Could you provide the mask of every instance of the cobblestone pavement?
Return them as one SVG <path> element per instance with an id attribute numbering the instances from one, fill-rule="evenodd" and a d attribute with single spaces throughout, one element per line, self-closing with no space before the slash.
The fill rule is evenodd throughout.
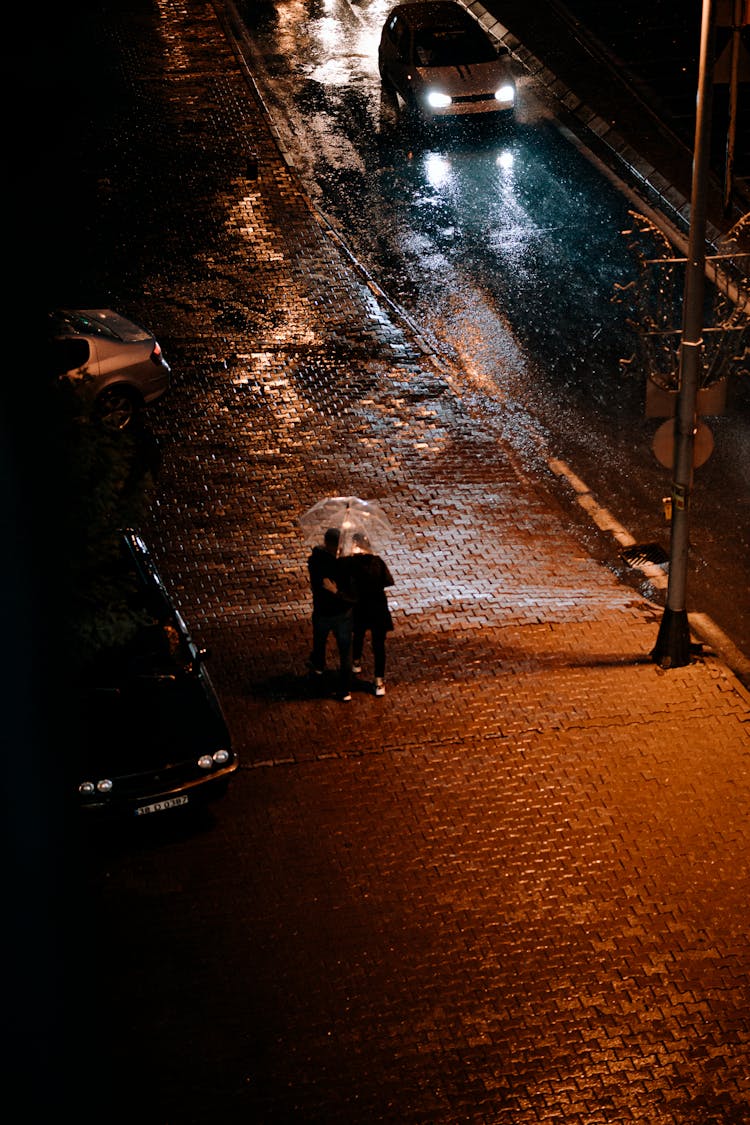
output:
<path id="1" fill-rule="evenodd" d="M 82 1112 L 89 1079 L 108 1099 L 97 1120 L 155 1121 L 163 1125 L 416 1122 L 733 1125 L 750 1122 L 750 951 L 747 933 L 750 839 L 750 697 L 710 649 L 685 668 L 663 672 L 649 660 L 661 611 L 580 548 L 541 451 L 512 454 L 503 404 L 468 391 L 460 370 L 427 349 L 319 222 L 285 161 L 211 5 L 200 0 L 90 4 L 86 32 L 106 58 L 107 84 L 83 101 L 81 191 L 99 203 L 78 251 L 76 278 L 65 274 L 64 235 L 49 262 L 49 284 L 88 289 L 155 329 L 174 368 L 173 393 L 150 413 L 164 453 L 146 533 L 191 626 L 212 653 L 210 665 L 242 759 L 242 770 L 202 834 L 163 831 L 101 845 L 87 869 L 89 944 L 100 951 L 92 1005 L 102 1080 L 76 1070 L 72 1083 Z M 395 578 L 386 698 L 375 699 L 367 665 L 348 706 L 313 690 L 307 677 L 309 602 L 298 514 L 326 493 L 378 497 L 398 530 L 387 557 Z"/>

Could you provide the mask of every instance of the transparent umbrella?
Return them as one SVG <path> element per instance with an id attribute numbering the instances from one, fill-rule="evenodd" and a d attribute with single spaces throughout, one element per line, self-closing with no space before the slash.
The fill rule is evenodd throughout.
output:
<path id="1" fill-rule="evenodd" d="M 388 520 L 378 501 L 364 499 L 354 496 L 338 496 L 321 499 L 298 519 L 306 543 L 311 546 L 322 544 L 325 531 L 330 528 L 338 529 L 340 535 L 338 555 L 350 555 L 356 546 L 355 537 L 365 536 L 372 549 L 378 553 L 393 533 Z"/>

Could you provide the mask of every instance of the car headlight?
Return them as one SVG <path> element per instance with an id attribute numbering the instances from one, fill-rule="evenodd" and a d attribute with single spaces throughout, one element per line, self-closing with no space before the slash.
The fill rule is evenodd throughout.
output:
<path id="1" fill-rule="evenodd" d="M 446 108 L 452 104 L 452 100 L 450 96 L 444 93 L 437 91 L 428 91 L 426 100 L 429 106 L 434 109 Z"/>
<path id="2" fill-rule="evenodd" d="M 515 98 L 515 90 L 513 86 L 509 84 L 506 84 L 499 88 L 495 93 L 495 98 L 500 102 L 514 102 Z"/>
<path id="3" fill-rule="evenodd" d="M 112 780 L 108 778 L 104 778 L 95 782 L 91 781 L 85 781 L 79 784 L 78 789 L 79 793 L 85 796 L 90 796 L 97 792 L 102 794 L 111 792 L 113 789 L 113 784 Z"/>
<path id="4" fill-rule="evenodd" d="M 228 749 L 222 748 L 210 754 L 204 754 L 198 760 L 198 766 L 202 769 L 209 770 L 215 766 L 220 766 L 229 761 L 230 755 Z"/>

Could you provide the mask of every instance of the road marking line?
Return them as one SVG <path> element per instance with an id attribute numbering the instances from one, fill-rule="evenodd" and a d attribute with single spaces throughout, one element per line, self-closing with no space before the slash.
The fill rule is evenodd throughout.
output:
<path id="1" fill-rule="evenodd" d="M 556 476 L 564 478 L 574 490 L 578 503 L 594 521 L 601 530 L 609 532 L 622 547 L 635 546 L 636 540 L 612 515 L 608 510 L 600 505 L 586 484 L 570 468 L 566 463 L 554 457 L 548 461 L 549 468 Z M 666 589 L 668 582 L 667 576 L 662 568 L 644 559 L 642 562 L 631 564 L 633 569 L 640 570 L 654 586 L 660 589 Z"/>

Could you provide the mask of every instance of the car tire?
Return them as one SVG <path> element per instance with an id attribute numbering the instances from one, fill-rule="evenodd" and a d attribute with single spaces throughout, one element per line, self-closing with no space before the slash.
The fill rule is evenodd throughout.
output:
<path id="1" fill-rule="evenodd" d="M 114 430 L 122 430 L 132 425 L 134 420 L 139 413 L 142 403 L 137 395 L 131 388 L 124 386 L 113 386 L 105 389 L 97 398 L 94 405 L 94 412 L 98 421 L 108 428 Z"/>
<path id="2" fill-rule="evenodd" d="M 381 90 L 381 95 L 385 95 L 386 98 L 392 99 L 394 103 L 398 106 L 403 99 L 399 93 L 397 86 L 395 84 L 384 70 L 380 70 Z"/>
<path id="3" fill-rule="evenodd" d="M 410 92 L 409 96 L 405 102 L 403 110 L 403 119 L 405 124 L 413 138 L 417 140 L 424 140 L 430 128 L 430 122 L 426 119 L 417 99 L 413 92 Z"/>

